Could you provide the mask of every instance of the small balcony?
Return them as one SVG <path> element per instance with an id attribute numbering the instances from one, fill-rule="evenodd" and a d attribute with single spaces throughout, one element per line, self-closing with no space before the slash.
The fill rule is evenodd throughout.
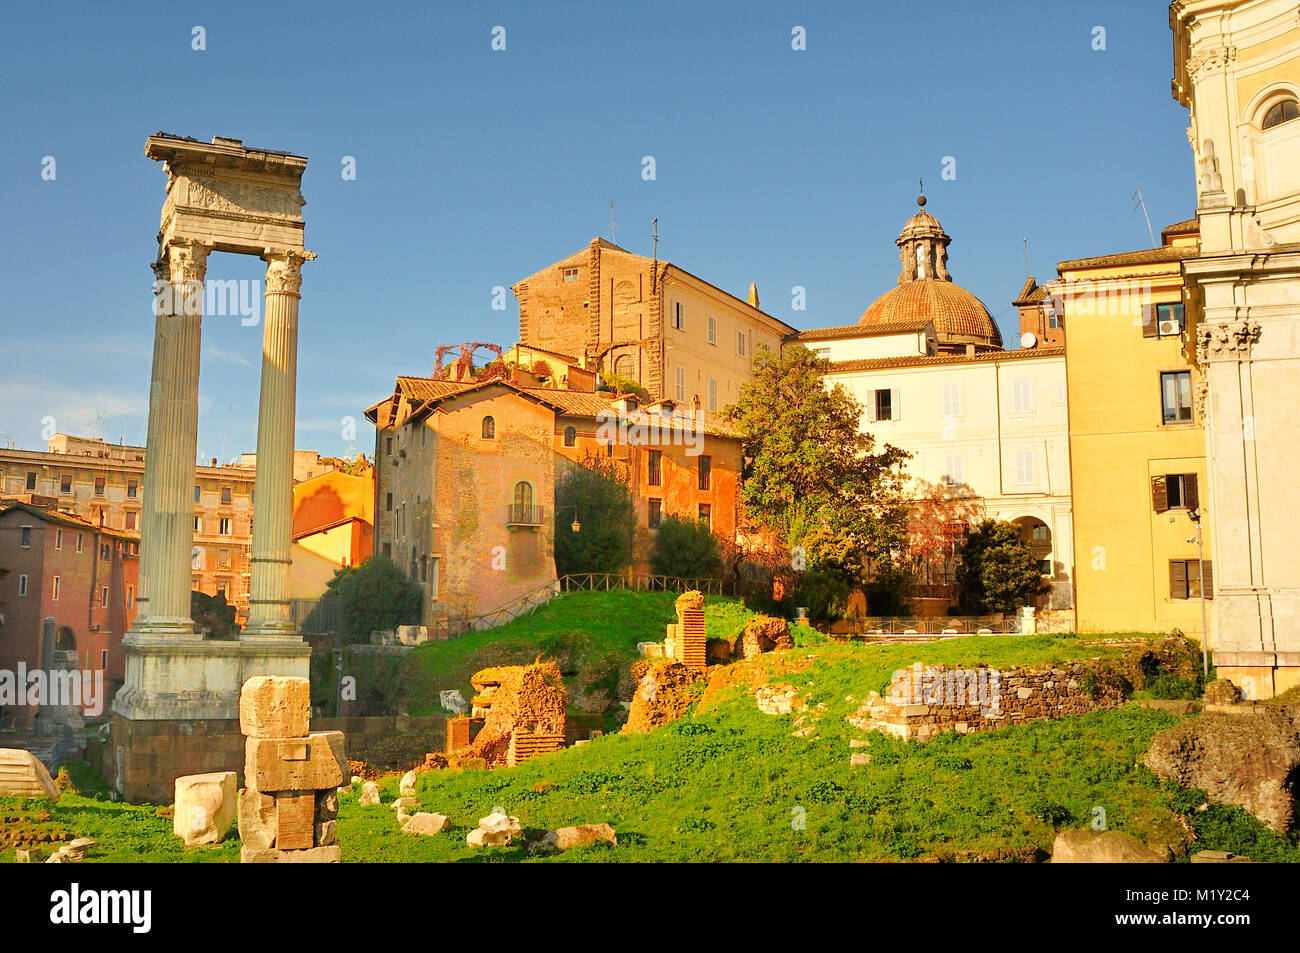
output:
<path id="1" fill-rule="evenodd" d="M 543 523 L 543 507 L 524 504 L 508 504 L 507 509 L 507 526 L 540 527 Z"/>

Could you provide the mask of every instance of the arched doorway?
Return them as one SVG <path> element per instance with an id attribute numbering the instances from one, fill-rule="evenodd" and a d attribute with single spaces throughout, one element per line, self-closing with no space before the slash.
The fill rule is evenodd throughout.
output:
<path id="1" fill-rule="evenodd" d="M 55 638 L 54 651 L 74 652 L 78 649 L 75 635 L 71 629 L 66 626 L 58 627 Z"/>
<path id="2" fill-rule="evenodd" d="M 1042 520 L 1032 516 L 1024 516 L 1011 521 L 1018 528 L 1020 540 L 1028 544 L 1035 557 L 1039 562 L 1040 572 L 1049 578 L 1055 575 L 1055 568 L 1052 561 L 1053 545 L 1051 530 Z"/>

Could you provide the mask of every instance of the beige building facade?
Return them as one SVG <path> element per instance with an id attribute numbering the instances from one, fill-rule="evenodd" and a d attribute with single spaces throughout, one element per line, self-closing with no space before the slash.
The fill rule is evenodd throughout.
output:
<path id="1" fill-rule="evenodd" d="M 1174 52 L 1173 96 L 1189 110 L 1188 137 L 1195 163 L 1201 254 L 1182 263 L 1188 308 L 1198 321 L 1195 355 L 1206 385 L 1196 396 L 1204 408 L 1210 506 L 1214 521 L 1215 623 L 1211 642 L 1217 669 L 1254 697 L 1268 697 L 1300 684 L 1300 498 L 1300 444 L 1296 440 L 1296 407 L 1300 400 L 1300 100 L 1300 15 L 1294 0 L 1182 0 L 1169 5 Z"/>

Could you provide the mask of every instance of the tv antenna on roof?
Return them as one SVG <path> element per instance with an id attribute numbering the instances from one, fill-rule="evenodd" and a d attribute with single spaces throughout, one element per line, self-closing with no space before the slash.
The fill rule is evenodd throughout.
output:
<path id="1" fill-rule="evenodd" d="M 1153 248 L 1157 247 L 1149 217 L 1145 205 L 1140 189 L 1138 187 L 1130 198 L 1136 198 L 1137 202 L 1132 209 L 1135 210 L 1140 207 L 1142 209 Z"/>
<path id="2" fill-rule="evenodd" d="M 609 203 L 610 213 L 611 242 L 616 243 L 616 232 L 617 224 L 614 215 L 614 203 L 612 199 Z"/>

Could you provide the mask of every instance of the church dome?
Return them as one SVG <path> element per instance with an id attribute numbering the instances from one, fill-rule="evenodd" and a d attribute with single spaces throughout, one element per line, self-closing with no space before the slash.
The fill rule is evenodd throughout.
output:
<path id="1" fill-rule="evenodd" d="M 911 319 L 924 318 L 933 322 L 937 344 L 962 345 L 966 343 L 1002 348 L 1002 339 L 996 324 L 988 311 L 975 295 L 950 280 L 923 278 L 908 281 L 880 296 L 865 311 L 859 321 L 860 325 L 890 324 Z"/>
<path id="2" fill-rule="evenodd" d="M 918 210 L 905 224 L 897 239 L 902 267 L 897 287 L 880 296 L 864 311 L 858 325 L 878 325 L 918 319 L 929 319 L 934 326 L 937 345 L 941 351 L 961 350 L 969 343 L 983 349 L 1002 349 L 1001 334 L 990 313 L 975 295 L 954 282 L 947 269 L 947 248 L 951 240 L 935 217 L 924 209 L 926 201 L 923 195 L 918 200 Z"/>

